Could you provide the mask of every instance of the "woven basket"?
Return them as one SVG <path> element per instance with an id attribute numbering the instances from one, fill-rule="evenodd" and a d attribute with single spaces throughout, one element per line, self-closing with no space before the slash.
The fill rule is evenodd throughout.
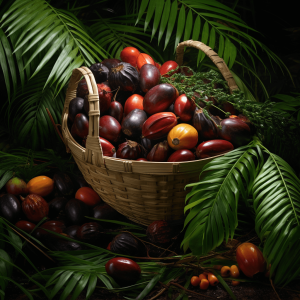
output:
<path id="1" fill-rule="evenodd" d="M 97 86 L 92 72 L 86 67 L 74 69 L 68 86 L 62 117 L 62 134 L 67 150 L 71 152 L 80 170 L 87 181 L 106 203 L 131 220 L 140 224 L 147 225 L 156 220 L 179 220 L 183 218 L 186 192 L 184 188 L 187 184 L 198 181 L 200 172 L 205 164 L 209 163 L 213 158 L 204 159 L 187 162 L 139 162 L 108 157 L 104 157 L 99 140 L 99 122 L 100 110 Z M 88 98 L 90 107 L 89 118 L 89 134 L 86 141 L 86 149 L 74 140 L 69 131 L 67 125 L 69 103 L 75 97 L 78 84 L 83 75 L 88 85 L 89 94 Z M 217 66 L 227 82 L 231 91 L 238 88 L 226 64 L 211 48 L 200 42 L 189 40 L 179 44 L 176 51 L 177 55 L 176 61 L 181 66 L 183 61 L 184 47 L 194 47 L 203 51 Z"/>

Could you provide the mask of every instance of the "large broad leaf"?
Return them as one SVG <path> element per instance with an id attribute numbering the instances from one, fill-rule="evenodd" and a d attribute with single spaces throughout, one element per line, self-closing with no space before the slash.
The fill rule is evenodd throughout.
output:
<path id="1" fill-rule="evenodd" d="M 252 142 L 250 145 L 241 147 L 228 153 L 221 157 L 215 159 L 204 167 L 200 176 L 201 180 L 197 183 L 187 185 L 187 187 L 193 187 L 186 197 L 187 204 L 184 211 L 189 210 L 185 223 L 186 230 L 184 239 L 182 243 L 185 251 L 189 247 L 195 255 L 202 255 L 207 253 L 221 244 L 224 239 L 233 238 L 234 232 L 238 223 L 237 208 L 239 197 L 247 199 L 256 175 L 260 168 L 260 162 L 262 159 L 262 154 L 260 148 L 256 146 L 256 142 Z"/>
<path id="2" fill-rule="evenodd" d="M 274 274 L 274 284 L 285 285 L 300 275 L 300 258 L 299 254 L 300 250 L 300 181 L 291 167 L 283 160 L 280 157 L 265 150 L 269 155 L 269 157 L 256 178 L 253 185 L 253 205 L 256 215 L 255 224 L 256 232 L 263 241 L 266 238 L 263 254 L 269 264 L 271 264 L 271 275 Z"/>

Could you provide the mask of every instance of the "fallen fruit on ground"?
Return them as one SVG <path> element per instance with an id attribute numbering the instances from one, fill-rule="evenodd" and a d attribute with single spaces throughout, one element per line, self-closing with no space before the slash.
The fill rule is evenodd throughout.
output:
<path id="1" fill-rule="evenodd" d="M 54 181 L 50 178 L 46 176 L 37 176 L 32 179 L 27 183 L 28 193 L 31 194 L 35 194 L 39 195 L 43 197 L 48 195 L 53 191 L 54 185 Z"/>

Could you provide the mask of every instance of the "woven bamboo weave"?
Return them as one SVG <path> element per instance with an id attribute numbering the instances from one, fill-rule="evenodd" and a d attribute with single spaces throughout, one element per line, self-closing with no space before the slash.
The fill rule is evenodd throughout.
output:
<path id="1" fill-rule="evenodd" d="M 131 220 L 140 224 L 147 225 L 156 220 L 179 220 L 183 218 L 186 192 L 184 188 L 187 184 L 198 181 L 200 172 L 205 164 L 209 163 L 213 158 L 178 163 L 168 162 L 142 162 L 119 159 L 103 156 L 102 149 L 99 140 L 99 122 L 100 112 L 98 91 L 94 76 L 87 67 L 74 69 L 68 86 L 62 117 L 62 135 L 68 152 L 71 152 L 81 172 L 86 180 L 106 203 Z M 78 144 L 71 135 L 67 126 L 69 103 L 75 97 L 78 84 L 83 75 L 86 80 L 89 92 L 88 100 L 90 109 L 89 116 L 89 134 L 86 141 L 86 149 Z M 200 42 L 190 40 L 179 44 L 176 51 L 178 64 L 182 66 L 184 47 L 194 47 L 204 52 L 217 66 L 227 82 L 231 91 L 238 88 L 228 68 L 224 62 L 211 48 Z"/>

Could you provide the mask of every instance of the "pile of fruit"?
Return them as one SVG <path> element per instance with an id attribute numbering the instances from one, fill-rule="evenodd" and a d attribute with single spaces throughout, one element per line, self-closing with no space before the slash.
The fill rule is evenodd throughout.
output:
<path id="1" fill-rule="evenodd" d="M 196 73 L 187 67 L 179 67 L 175 61 L 168 61 L 161 65 L 155 62 L 148 54 L 139 52 L 136 48 L 126 46 L 120 54 L 122 60 L 114 59 L 106 59 L 99 63 L 93 64 L 90 69 L 94 75 L 97 84 L 100 104 L 99 136 L 104 156 L 122 159 L 142 161 L 171 162 L 189 161 L 206 158 L 225 153 L 246 144 L 252 139 L 253 129 L 248 119 L 237 112 L 230 102 L 220 102 L 221 98 L 228 95 L 228 86 L 217 76 L 211 72 L 205 73 Z M 68 126 L 71 134 L 75 141 L 85 147 L 89 128 L 89 112 L 88 89 L 86 80 L 82 79 L 78 84 L 77 97 L 71 100 L 69 105 Z M 224 96 L 215 97 L 220 94 Z"/>

